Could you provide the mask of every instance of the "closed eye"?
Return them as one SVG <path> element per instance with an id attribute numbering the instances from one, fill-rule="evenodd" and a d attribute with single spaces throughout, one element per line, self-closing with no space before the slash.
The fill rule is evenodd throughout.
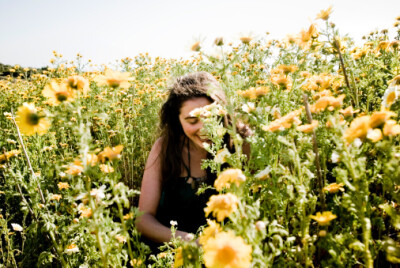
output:
<path id="1" fill-rule="evenodd" d="M 188 123 L 193 125 L 198 123 L 199 122 L 199 118 L 197 117 L 188 117 L 184 119 L 188 122 Z"/>

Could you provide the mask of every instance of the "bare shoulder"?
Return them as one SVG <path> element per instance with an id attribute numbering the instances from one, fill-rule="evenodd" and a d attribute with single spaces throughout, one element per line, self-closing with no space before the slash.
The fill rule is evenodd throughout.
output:
<path id="1" fill-rule="evenodd" d="M 162 149 L 163 139 L 164 138 L 158 138 L 153 145 L 148 156 L 148 158 L 146 164 L 146 169 L 150 167 L 158 162 L 159 165 L 160 161 L 160 154 Z"/>

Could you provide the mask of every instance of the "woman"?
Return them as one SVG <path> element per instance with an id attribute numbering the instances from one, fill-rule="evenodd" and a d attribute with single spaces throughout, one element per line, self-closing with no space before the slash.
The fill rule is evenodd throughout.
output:
<path id="1" fill-rule="evenodd" d="M 199 118 L 191 116 L 190 113 L 193 109 L 202 107 L 215 101 L 220 103 L 225 101 L 223 93 L 215 79 L 209 74 L 205 72 L 199 72 L 179 78 L 171 88 L 168 99 L 161 108 L 160 117 L 160 125 L 161 133 L 160 138 L 156 141 L 151 150 L 147 161 L 143 177 L 139 202 L 139 210 L 143 213 L 137 223 L 137 229 L 148 239 L 159 244 L 170 241 L 172 236 L 170 228 L 171 220 L 178 223 L 176 235 L 187 240 L 189 233 L 195 233 L 200 226 L 206 223 L 203 210 L 210 194 L 200 196 L 196 195 L 196 186 L 202 183 L 212 184 L 214 176 L 201 169 L 201 161 L 207 157 L 207 153 L 203 146 L 203 142 L 208 142 L 202 132 L 202 123 Z M 213 94 L 208 94 L 209 89 L 213 90 Z"/>
<path id="2" fill-rule="evenodd" d="M 201 195 L 195 195 L 200 184 L 214 185 L 215 175 L 201 168 L 202 160 L 208 157 L 207 151 L 203 148 L 203 143 L 209 143 L 202 130 L 203 122 L 197 117 L 192 116 L 190 112 L 196 108 L 200 108 L 215 102 L 225 104 L 225 95 L 213 76 L 205 72 L 198 72 L 178 78 L 170 90 L 169 97 L 162 107 L 160 114 L 160 125 L 161 133 L 160 138 L 156 141 L 151 150 L 147 161 L 143 177 L 139 202 L 139 210 L 143 213 L 138 220 L 136 225 L 138 230 L 146 238 L 156 243 L 148 243 L 153 248 L 171 240 L 172 236 L 170 228 L 172 221 L 177 223 L 176 235 L 185 240 L 190 240 L 193 236 L 188 234 L 195 233 L 200 226 L 206 224 L 204 209 L 209 198 L 215 192 L 209 189 Z M 228 118 L 224 118 L 226 124 Z"/>

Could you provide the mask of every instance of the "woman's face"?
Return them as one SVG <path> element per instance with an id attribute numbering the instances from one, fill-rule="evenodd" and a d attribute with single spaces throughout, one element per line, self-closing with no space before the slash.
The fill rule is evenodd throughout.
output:
<path id="1" fill-rule="evenodd" d="M 203 143 L 209 141 L 201 132 L 203 125 L 202 121 L 197 117 L 191 116 L 190 113 L 194 109 L 203 107 L 212 103 L 205 97 L 200 97 L 184 101 L 180 110 L 179 119 L 185 134 L 189 139 L 193 145 L 195 145 L 198 149 L 203 148 Z"/>

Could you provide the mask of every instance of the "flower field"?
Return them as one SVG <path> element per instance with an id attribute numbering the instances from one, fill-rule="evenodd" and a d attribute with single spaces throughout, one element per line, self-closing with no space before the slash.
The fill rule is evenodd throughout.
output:
<path id="1" fill-rule="evenodd" d="M 105 66 L 94 71 L 80 55 L 73 61 L 66 60 L 55 51 L 51 68 L 39 71 L 15 66 L 9 75 L 0 78 L 0 267 L 181 267 L 371 267 L 397 267 L 400 263 L 400 83 L 400 17 L 394 19 L 393 31 L 398 33 L 391 41 L 387 30 L 375 31 L 364 37 L 362 44 L 357 44 L 329 21 L 330 9 L 320 12 L 312 24 L 300 32 L 280 40 L 269 39 L 267 35 L 256 38 L 248 36 L 229 44 L 221 37 L 215 40 L 214 53 L 203 51 L 201 42 L 193 45 L 194 56 L 189 59 L 164 59 L 145 54 L 123 59 L 114 66 Z M 213 157 L 202 164 L 219 174 L 214 186 L 219 194 L 211 197 L 204 212 L 211 217 L 207 223 L 188 243 L 177 238 L 164 246 L 160 254 L 151 254 L 135 227 L 135 220 L 139 214 L 137 207 L 142 174 L 149 150 L 157 137 L 158 112 L 167 95 L 167 90 L 174 78 L 195 71 L 208 71 L 218 80 L 227 97 L 227 106 L 211 104 L 192 113 L 202 118 L 211 143 L 205 147 Z M 235 151 L 229 152 L 222 142 L 224 135 L 231 135 Z M 239 125 L 247 125 L 252 132 L 245 140 L 238 132 Z M 233 126 L 222 125 L 221 115 L 229 115 Z M 244 142 L 250 145 L 251 152 L 248 157 L 242 150 Z M 172 225 L 172 231 L 179 229 L 179 222 Z"/>

